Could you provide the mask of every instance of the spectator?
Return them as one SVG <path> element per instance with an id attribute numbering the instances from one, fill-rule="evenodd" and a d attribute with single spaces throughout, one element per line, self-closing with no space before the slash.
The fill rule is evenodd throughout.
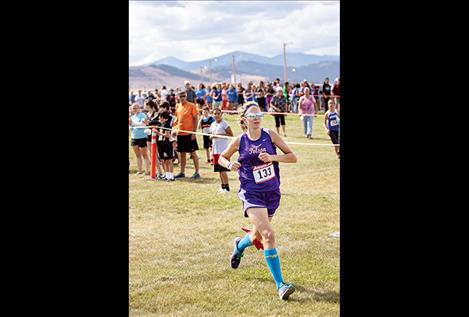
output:
<path id="1" fill-rule="evenodd" d="M 328 103 L 330 99 L 331 91 L 331 86 L 329 83 L 329 78 L 326 77 L 322 87 L 322 97 L 324 104 L 324 112 L 327 112 L 328 108 Z"/>
<path id="2" fill-rule="evenodd" d="M 176 117 L 171 110 L 171 108 L 169 102 L 163 102 L 160 107 L 161 109 L 161 111 L 166 110 L 170 113 L 170 117 L 169 119 L 171 128 L 172 127 L 175 125 Z M 172 145 L 173 151 L 173 162 L 179 158 L 180 156 L 181 155 L 177 152 L 176 151 L 176 147 L 177 143 L 175 138 L 173 138 L 173 134 L 175 133 L 172 133 L 171 136 L 170 141 Z M 173 169 L 171 164 L 171 173 L 173 173 Z M 180 161 L 179 159 L 178 162 Z"/>
<path id="3" fill-rule="evenodd" d="M 199 83 L 198 90 L 196 91 L 197 101 L 201 108 L 206 104 L 206 98 L 207 92 L 203 83 Z"/>
<path id="4" fill-rule="evenodd" d="M 206 90 L 206 98 L 205 96 L 206 103 L 210 111 L 212 110 L 213 100 L 212 95 L 212 91 L 210 86 L 209 84 Z"/>
<path id="5" fill-rule="evenodd" d="M 311 91 L 310 91 L 312 96 L 314 97 L 315 101 L 315 113 L 319 112 L 320 110 L 320 102 L 319 89 L 319 85 L 315 85 L 313 81 L 311 81 L 310 85 Z"/>
<path id="6" fill-rule="evenodd" d="M 161 85 L 160 96 L 161 96 L 160 99 L 160 103 L 162 103 L 168 100 L 167 98 L 169 93 L 167 90 L 165 85 L 163 85 L 162 87 Z M 156 94 L 158 92 L 156 88 L 155 91 Z"/>
<path id="7" fill-rule="evenodd" d="M 236 104 L 238 100 L 238 95 L 236 90 L 234 84 L 230 84 L 230 86 L 227 92 L 228 106 L 229 110 L 235 110 L 236 108 Z"/>
<path id="8" fill-rule="evenodd" d="M 145 109 L 147 110 L 146 116 L 147 114 L 148 125 L 151 126 L 158 126 L 159 124 L 158 112 L 158 108 L 157 104 L 153 101 L 149 100 L 145 105 Z M 157 157 L 156 162 L 156 167 L 158 171 L 158 179 L 164 179 L 163 177 L 163 173 L 161 165 L 159 160 Z M 147 136 L 147 141 L 148 155 L 150 159 L 151 157 L 151 131 Z M 158 148 L 157 151 L 156 155 L 158 155 Z"/>
<path id="9" fill-rule="evenodd" d="M 129 99 L 130 107 L 135 101 L 136 95 L 132 92 L 134 91 L 132 91 L 129 97 Z"/>
<path id="10" fill-rule="evenodd" d="M 175 115 L 176 101 L 175 93 L 173 89 L 170 89 L 167 97 L 167 101 L 169 104 L 170 109 L 170 113 L 173 115 Z"/>
<path id="11" fill-rule="evenodd" d="M 133 114 L 130 118 L 129 122 L 131 126 L 132 130 L 131 146 L 135 153 L 137 160 L 137 164 L 138 170 L 136 174 L 141 174 L 142 176 L 150 174 L 150 161 L 148 157 L 147 144 L 147 136 L 144 131 L 145 127 L 148 122 L 146 115 L 142 112 L 141 112 L 139 104 L 135 103 L 132 106 L 132 110 Z M 142 157 L 145 162 L 145 172 L 142 171 Z"/>
<path id="12" fill-rule="evenodd" d="M 238 83 L 238 87 L 237 91 L 238 95 L 238 104 L 239 106 L 243 106 L 244 102 L 245 102 L 244 97 L 244 93 L 245 89 L 242 85 L 242 83 Z"/>
<path id="13" fill-rule="evenodd" d="M 209 134 L 210 132 L 210 128 L 211 124 L 215 121 L 214 117 L 210 115 L 208 107 L 204 107 L 202 113 L 203 115 L 199 122 L 198 126 L 202 131 L 202 133 Z M 206 135 L 203 135 L 203 146 L 206 152 L 207 162 L 211 164 L 211 158 L 210 149 L 212 146 L 210 136 Z"/>
<path id="14" fill-rule="evenodd" d="M 199 149 L 197 142 L 196 136 L 194 133 L 179 131 L 177 133 L 177 151 L 181 154 L 180 161 L 180 173 L 175 176 L 175 178 L 185 178 L 186 157 L 186 153 L 191 153 L 195 168 L 195 172 L 190 179 L 196 179 L 200 178 L 199 169 L 199 158 L 196 151 Z M 186 98 L 186 92 L 184 90 L 178 94 L 179 102 L 176 107 L 177 125 L 177 129 L 181 130 L 197 132 L 198 115 L 196 105 L 187 101 Z"/>
<path id="15" fill-rule="evenodd" d="M 228 88 L 225 82 L 222 85 L 221 89 L 222 101 L 222 110 L 226 110 L 228 102 L 227 93 L 227 88 Z"/>
<path id="16" fill-rule="evenodd" d="M 226 138 L 222 138 L 214 136 L 211 137 L 213 144 L 212 148 L 213 154 L 214 172 L 220 172 L 221 188 L 218 193 L 225 193 L 230 191 L 229 185 L 229 181 L 227 173 L 228 169 L 218 164 L 218 160 L 222 152 L 227 149 L 229 144 L 230 140 Z M 215 109 L 213 112 L 216 121 L 212 123 L 209 129 L 210 134 L 228 136 L 233 136 L 233 133 L 228 123 L 222 119 L 223 114 L 220 109 Z"/>
<path id="17" fill-rule="evenodd" d="M 332 89 L 332 94 L 334 98 L 334 102 L 336 106 L 338 112 L 340 113 L 340 78 L 336 78 Z"/>
<path id="18" fill-rule="evenodd" d="M 246 102 L 250 102 L 255 100 L 255 93 L 253 89 L 253 83 L 251 82 L 249 82 L 247 87 L 245 91 L 244 92 L 244 101 Z"/>
<path id="19" fill-rule="evenodd" d="M 165 109 L 160 113 L 158 126 L 160 127 L 158 133 L 159 134 L 157 143 L 158 153 L 159 158 L 163 161 L 163 167 L 165 175 L 161 175 L 161 179 L 165 179 L 168 181 L 174 181 L 172 160 L 173 160 L 174 153 L 172 144 L 171 139 L 171 130 L 172 126 L 170 120 L 171 120 L 171 116 L 169 111 Z"/>
<path id="20" fill-rule="evenodd" d="M 273 88 L 276 89 L 278 87 L 280 87 L 280 79 L 278 78 L 276 78 L 273 84 Z"/>
<path id="21" fill-rule="evenodd" d="M 266 92 L 266 88 L 267 88 L 265 85 L 264 81 L 261 80 L 259 83 L 259 87 L 257 88 L 256 92 L 259 92 L 261 89 L 264 93 L 264 96 Z"/>
<path id="22" fill-rule="evenodd" d="M 266 92 L 266 104 L 269 105 L 272 99 L 275 94 L 275 91 L 272 85 L 272 83 L 268 83 L 267 85 Z"/>
<path id="23" fill-rule="evenodd" d="M 186 80 L 184 83 L 186 91 L 186 97 L 188 102 L 196 104 L 196 94 L 194 90 L 193 90 L 191 85 L 189 81 Z"/>
<path id="24" fill-rule="evenodd" d="M 146 98 L 147 102 L 149 100 L 154 101 L 152 100 L 156 99 L 155 95 L 152 95 L 154 94 L 150 91 L 149 90 Z"/>
<path id="25" fill-rule="evenodd" d="M 268 111 L 267 106 L 266 99 L 264 95 L 264 90 L 262 89 L 257 89 L 256 97 L 256 101 L 259 106 L 260 110 L 266 112 Z"/>
<path id="26" fill-rule="evenodd" d="M 141 112 L 144 108 L 145 97 L 142 96 L 142 90 L 138 90 L 138 95 L 135 99 L 135 102 L 139 105 L 140 109 Z"/>
<path id="27" fill-rule="evenodd" d="M 304 90 L 307 86 L 306 84 L 307 82 L 308 81 L 304 80 L 300 83 L 300 97 L 304 95 Z"/>
<path id="28" fill-rule="evenodd" d="M 301 96 L 301 90 L 300 92 L 301 87 L 300 84 L 296 84 L 294 87 L 294 89 L 292 91 L 292 99 L 291 97 L 293 112 L 298 113 L 298 103 L 299 99 Z"/>
<path id="29" fill-rule="evenodd" d="M 284 96 L 286 100 L 286 112 L 290 112 L 291 107 L 290 104 L 290 98 L 289 98 L 291 87 L 290 89 L 289 82 L 285 82 L 285 84 L 282 91 Z"/>
<path id="30" fill-rule="evenodd" d="M 212 93 L 211 91 L 212 97 L 213 109 L 219 108 L 221 105 L 222 98 L 221 95 L 221 90 L 218 89 L 218 85 L 214 83 L 212 86 Z"/>
<path id="31" fill-rule="evenodd" d="M 299 113 L 303 121 L 304 127 L 304 134 L 308 139 L 312 139 L 312 133 L 313 115 L 315 114 L 314 107 L 315 101 L 314 97 L 310 93 L 310 89 L 306 87 L 304 91 L 305 95 L 299 98 Z"/>
<path id="32" fill-rule="evenodd" d="M 270 105 L 274 113 L 275 112 L 284 113 L 286 110 L 286 100 L 283 94 L 283 91 L 281 87 L 277 87 L 277 93 L 278 94 L 273 97 L 271 102 Z M 280 135 L 279 128 L 281 124 L 283 132 L 283 133 L 286 138 L 285 125 L 285 115 L 283 114 L 274 114 L 275 122 L 277 133 L 279 133 Z"/>

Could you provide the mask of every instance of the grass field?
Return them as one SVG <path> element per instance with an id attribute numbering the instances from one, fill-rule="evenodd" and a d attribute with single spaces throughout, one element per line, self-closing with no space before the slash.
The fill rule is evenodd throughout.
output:
<path id="1" fill-rule="evenodd" d="M 207 162 L 203 150 L 198 151 L 201 162 L 201 179 L 196 181 L 178 180 L 174 182 L 150 181 L 134 174 L 136 170 L 136 157 L 129 145 L 130 172 L 129 177 L 129 213 L 130 221 L 129 254 L 129 313 L 133 316 L 339 316 L 339 239 L 330 237 L 330 233 L 339 231 L 339 162 L 332 147 L 316 146 L 289 145 L 298 157 L 297 164 L 280 163 L 282 201 L 273 221 L 284 279 L 295 284 L 297 290 L 287 302 L 279 300 L 274 283 L 261 252 L 252 247 L 247 249 L 238 270 L 231 269 L 229 262 L 234 237 L 244 235 L 239 226 L 249 225 L 248 219 L 244 218 L 240 202 L 236 195 L 240 185 L 236 173 L 229 173 L 231 193 L 217 194 L 219 187 L 219 176 Z M 284 141 L 330 144 L 330 140 L 323 128 L 323 115 L 318 115 L 313 122 L 313 140 L 307 140 L 303 135 L 302 123 L 297 116 L 287 116 L 287 135 Z M 236 136 L 241 132 L 236 116 L 225 115 L 224 119 L 229 122 Z M 263 126 L 274 129 L 274 118 L 269 115 L 264 118 Z M 190 160 L 186 169 L 186 176 L 191 176 L 194 170 Z M 198 135 L 198 145 L 202 148 L 202 137 Z M 179 167 L 175 165 L 175 174 L 179 172 Z"/>

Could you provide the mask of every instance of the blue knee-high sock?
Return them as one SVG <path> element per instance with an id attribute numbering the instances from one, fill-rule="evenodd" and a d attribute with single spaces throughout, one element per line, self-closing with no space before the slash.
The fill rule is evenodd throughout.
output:
<path id="1" fill-rule="evenodd" d="M 250 238 L 249 234 L 246 234 L 239 242 L 237 247 L 239 252 L 243 252 L 245 248 L 246 248 L 252 245 L 252 242 Z"/>
<path id="2" fill-rule="evenodd" d="M 277 288 L 280 288 L 284 283 L 281 271 L 280 262 L 278 254 L 276 248 L 272 249 L 268 249 L 264 250 L 264 256 L 266 260 L 269 269 L 276 284 Z"/>

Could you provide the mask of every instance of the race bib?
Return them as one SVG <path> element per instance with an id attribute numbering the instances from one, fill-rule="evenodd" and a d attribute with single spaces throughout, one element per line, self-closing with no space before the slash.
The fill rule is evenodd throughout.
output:
<path id="1" fill-rule="evenodd" d="M 210 133 L 210 127 L 206 127 L 208 128 L 204 128 L 203 127 L 202 132 L 208 134 Z"/>
<path id="2" fill-rule="evenodd" d="M 337 126 L 338 124 L 337 120 L 331 120 L 330 122 L 331 126 Z"/>
<path id="3" fill-rule="evenodd" d="M 254 177 L 256 183 L 261 183 L 269 180 L 275 177 L 275 172 L 274 167 L 272 163 L 268 163 L 268 164 L 259 165 L 254 167 L 253 169 L 253 173 Z"/>

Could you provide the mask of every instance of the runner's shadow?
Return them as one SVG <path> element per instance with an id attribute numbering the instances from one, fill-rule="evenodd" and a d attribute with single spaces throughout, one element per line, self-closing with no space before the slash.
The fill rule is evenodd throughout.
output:
<path id="1" fill-rule="evenodd" d="M 311 141 L 312 140 L 319 140 L 330 141 L 330 138 L 315 137 L 312 137 Z"/>
<path id="2" fill-rule="evenodd" d="M 289 300 L 289 301 L 298 302 L 303 302 L 316 301 L 332 303 L 339 304 L 340 300 L 340 295 L 339 293 L 335 291 L 331 291 L 323 292 L 312 290 L 307 289 L 301 286 L 295 285 L 296 289 L 302 293 L 310 294 L 311 296 L 307 298 L 298 298 L 294 296 L 292 296 Z"/>
<path id="3" fill-rule="evenodd" d="M 174 181 L 177 182 L 186 182 L 191 183 L 208 184 L 212 184 L 219 183 L 219 179 L 214 178 L 202 177 L 198 179 L 194 180 L 193 181 L 190 177 L 187 177 L 183 178 L 179 178 Z"/>

